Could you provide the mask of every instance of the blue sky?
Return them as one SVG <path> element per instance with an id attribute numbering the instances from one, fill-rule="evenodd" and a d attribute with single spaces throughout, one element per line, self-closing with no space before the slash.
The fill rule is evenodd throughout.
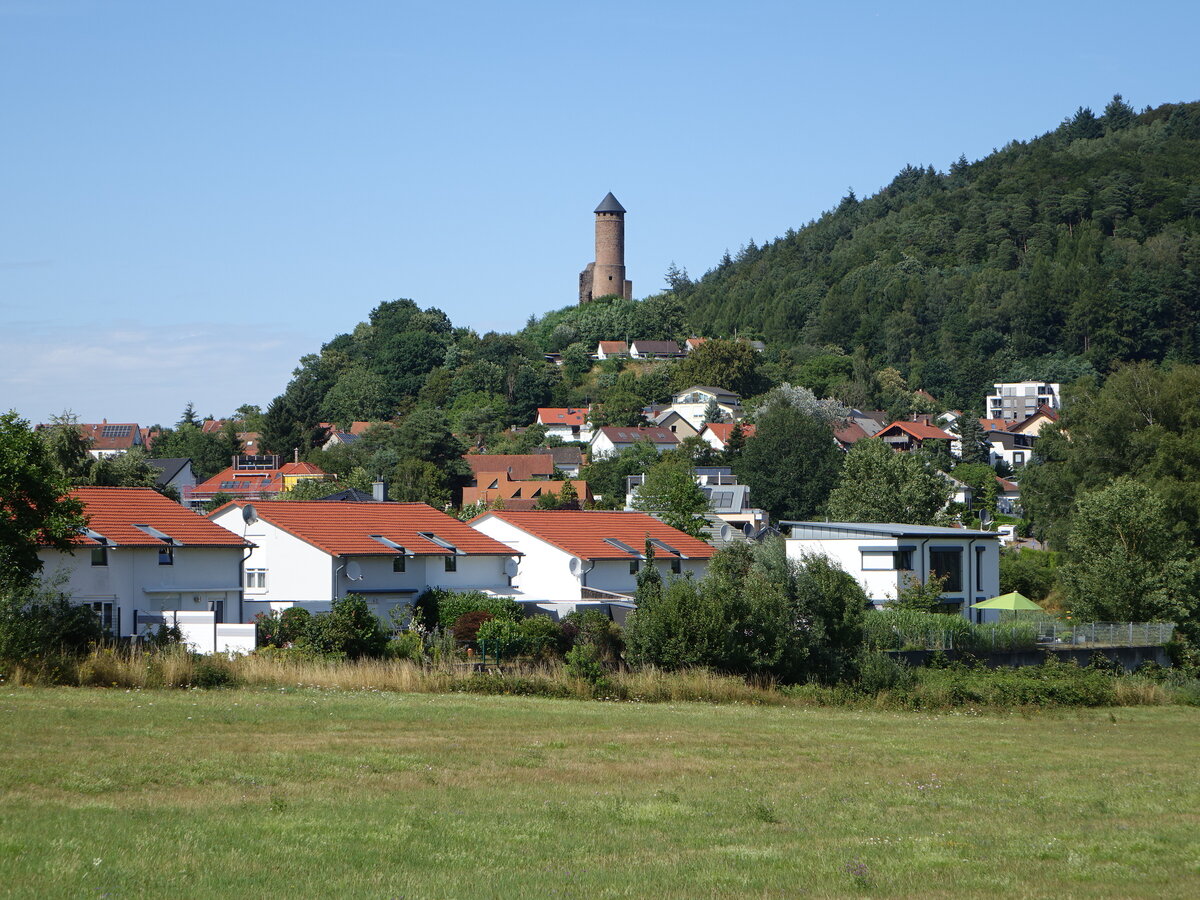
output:
<path id="1" fill-rule="evenodd" d="M 406 296 L 480 331 L 518 329 L 528 317 L 575 301 L 578 271 L 592 258 L 592 209 L 610 189 L 627 208 L 627 264 L 637 297 L 657 291 L 672 260 L 696 276 L 747 241 L 770 239 L 834 206 L 850 185 L 862 196 L 881 188 L 907 162 L 945 167 L 962 152 L 974 160 L 1011 140 L 1045 133 L 1082 104 L 1099 111 L 1116 91 L 1136 107 L 1200 99 L 1200 58 L 1193 49 L 1200 13 L 1192 3 L 1023 3 L 743 2 L 461 3 L 0 0 L 0 404 L 36 421 L 68 408 L 84 419 L 172 424 L 189 400 L 204 414 L 225 415 L 242 403 L 266 404 L 282 390 L 299 357 L 361 321 L 381 301 Z"/>

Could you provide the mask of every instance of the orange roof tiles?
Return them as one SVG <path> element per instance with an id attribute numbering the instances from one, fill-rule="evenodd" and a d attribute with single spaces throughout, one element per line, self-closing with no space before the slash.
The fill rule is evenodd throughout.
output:
<path id="1" fill-rule="evenodd" d="M 628 559 L 629 555 L 618 547 L 606 542 L 606 537 L 617 540 L 642 553 L 647 537 L 659 540 L 690 558 L 711 558 L 716 551 L 711 545 L 673 528 L 645 513 L 581 510 L 517 511 L 497 510 L 485 513 L 471 520 L 471 525 L 487 516 L 496 517 L 556 547 L 583 559 Z M 669 555 L 659 549 L 660 556 Z"/>
<path id="2" fill-rule="evenodd" d="M 515 556 L 518 551 L 481 533 L 462 522 L 423 503 L 347 503 L 264 501 L 253 503 L 258 517 L 333 556 L 395 556 L 397 551 L 370 536 L 379 535 L 401 546 L 411 555 L 450 555 L 451 551 L 422 536 L 421 532 L 433 534 L 466 554 Z M 243 507 L 247 503 L 238 499 L 210 513 L 210 518 L 232 506 Z"/>
<path id="3" fill-rule="evenodd" d="M 554 458 L 547 454 L 469 454 L 464 457 L 478 480 L 484 474 L 498 474 L 507 473 L 512 480 L 517 481 L 533 480 L 539 476 L 550 477 L 555 473 Z"/>
<path id="4" fill-rule="evenodd" d="M 236 496 L 240 495 L 284 492 L 285 488 L 283 481 L 285 477 L 308 477 L 325 478 L 328 473 L 309 462 L 287 462 L 277 468 L 239 468 L 235 466 L 228 467 L 188 492 L 186 499 L 212 495 L 221 492 Z"/>
<path id="5" fill-rule="evenodd" d="M 897 429 L 918 440 L 945 440 L 950 441 L 954 440 L 954 436 L 937 427 L 919 422 L 895 421 L 874 436 L 882 438 L 887 432 Z"/>
<path id="6" fill-rule="evenodd" d="M 177 544 L 186 546 L 238 547 L 250 545 L 236 534 L 183 507 L 150 488 L 78 487 L 71 494 L 82 501 L 89 529 L 118 546 L 164 546 L 162 540 L 135 527 L 139 524 L 152 527 L 172 538 Z M 78 544 L 95 545 L 97 541 L 81 534 Z"/>
<path id="7" fill-rule="evenodd" d="M 544 425 L 561 424 L 575 426 L 584 426 L 589 410 L 585 408 L 581 409 L 568 407 L 569 408 L 537 408 L 537 422 Z"/>
<path id="8" fill-rule="evenodd" d="M 735 423 L 726 423 L 710 422 L 705 426 L 710 433 L 714 434 L 722 445 L 727 444 L 732 433 Z M 756 425 L 752 424 L 742 424 L 743 435 L 748 438 L 753 437 L 756 433 Z"/>
<path id="9" fill-rule="evenodd" d="M 614 444 L 633 443 L 640 441 L 650 441 L 656 444 L 675 444 L 679 442 L 675 433 L 664 427 L 654 426 L 625 427 L 619 426 L 605 426 L 597 430 L 597 434 L 602 434 Z"/>
<path id="10" fill-rule="evenodd" d="M 566 482 L 554 480 L 526 481 L 509 480 L 504 473 L 480 473 L 479 484 L 473 487 L 463 487 L 463 505 L 480 502 L 490 502 L 500 499 L 506 502 L 506 508 L 517 508 L 509 505 L 509 501 L 520 500 L 535 501 L 545 495 L 557 496 Z M 571 482 L 581 503 L 589 501 L 593 498 L 587 481 L 573 480 Z"/>

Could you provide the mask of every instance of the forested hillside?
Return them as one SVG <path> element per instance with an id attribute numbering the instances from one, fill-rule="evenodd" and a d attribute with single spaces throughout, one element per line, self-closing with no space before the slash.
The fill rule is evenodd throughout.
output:
<path id="1" fill-rule="evenodd" d="M 1166 105 L 1137 114 L 1117 96 L 1099 117 L 1082 108 L 1051 132 L 1030 141 L 1015 141 L 975 163 L 960 158 L 947 173 L 907 165 L 887 187 L 865 200 L 850 194 L 822 218 L 760 247 L 752 242 L 695 282 L 672 271 L 673 295 L 684 304 L 693 331 L 710 336 L 757 332 L 771 342 L 790 346 L 796 362 L 819 357 L 836 368 L 838 354 L 855 355 L 873 369 L 895 367 L 910 383 L 953 405 L 976 406 L 990 380 L 1033 378 L 1068 381 L 1094 370 L 1105 375 L 1121 360 L 1200 360 L 1200 103 Z"/>

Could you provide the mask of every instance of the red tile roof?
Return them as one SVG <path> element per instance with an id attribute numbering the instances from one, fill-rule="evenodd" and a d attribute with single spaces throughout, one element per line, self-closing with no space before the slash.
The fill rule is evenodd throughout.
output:
<path id="1" fill-rule="evenodd" d="M 716 436 L 718 440 L 723 446 L 727 444 L 732 433 L 735 423 L 725 423 L 709 422 L 705 427 L 708 431 Z M 743 435 L 748 438 L 755 436 L 756 432 L 756 425 L 752 424 L 742 424 Z"/>
<path id="2" fill-rule="evenodd" d="M 562 424 L 574 426 L 584 426 L 589 411 L 586 407 L 582 409 L 570 407 L 566 408 L 537 408 L 537 422 L 544 425 Z"/>
<path id="3" fill-rule="evenodd" d="M 979 422 L 984 431 L 1004 431 L 1008 430 L 1008 426 L 1016 423 L 1010 423 L 1010 421 L 1002 418 L 979 418 Z"/>
<path id="4" fill-rule="evenodd" d="M 950 441 L 954 440 L 954 436 L 937 427 L 919 422 L 901 421 L 895 421 L 874 436 L 881 438 L 894 429 L 900 430 L 917 440 L 945 440 Z"/>
<path id="5" fill-rule="evenodd" d="M 106 421 L 96 424 L 79 423 L 78 427 L 85 438 L 91 442 L 90 449 L 94 451 L 108 451 L 127 450 L 142 443 L 142 431 L 136 423 L 110 423 Z"/>
<path id="6" fill-rule="evenodd" d="M 645 513 L 582 510 L 522 511 L 497 510 L 484 513 L 470 521 L 472 525 L 489 516 L 496 517 L 554 546 L 582 559 L 630 559 L 629 554 L 604 540 L 608 538 L 618 540 L 642 554 L 647 537 L 659 540 L 690 558 L 709 559 L 715 554 L 715 547 L 673 528 Z M 659 548 L 657 552 L 661 559 L 670 555 Z"/>
<path id="7" fill-rule="evenodd" d="M 836 440 L 843 445 L 852 445 L 860 440 L 870 437 L 864 429 L 856 422 L 850 421 L 845 425 L 835 430 L 834 435 Z"/>
<path id="8" fill-rule="evenodd" d="M 169 536 L 179 545 L 188 546 L 238 547 L 249 546 L 240 536 L 210 521 L 149 488 L 82 487 L 73 489 L 72 495 L 83 501 L 89 529 L 118 546 L 164 546 L 161 539 L 136 528 L 134 524 L 147 525 Z M 82 535 L 77 543 L 94 546 L 97 541 Z"/>
<path id="9" fill-rule="evenodd" d="M 629 348 L 627 342 L 623 341 L 602 341 L 599 341 L 599 349 L 606 354 L 619 353 L 627 353 Z"/>
<path id="10" fill-rule="evenodd" d="M 527 481 L 509 480 L 504 473 L 480 473 L 477 486 L 463 488 L 462 504 L 466 505 L 483 501 L 490 502 L 499 499 L 503 500 L 506 509 L 520 508 L 510 504 L 516 500 L 525 500 L 535 502 L 541 497 L 547 495 L 557 496 L 566 482 L 554 480 L 541 480 Z M 571 482 L 581 503 L 592 500 L 592 495 L 587 481 L 573 479 Z"/>
<path id="11" fill-rule="evenodd" d="M 678 439 L 675 433 L 664 427 L 652 426 L 631 427 L 615 426 L 605 426 L 597 430 L 599 434 L 604 434 L 613 444 L 630 444 L 639 441 L 650 441 L 657 444 L 661 443 L 670 444 L 678 443 Z"/>
<path id="12" fill-rule="evenodd" d="M 276 468 L 241 468 L 231 466 L 187 492 L 186 500 L 210 497 L 220 492 L 236 496 L 256 498 L 264 494 L 272 494 L 284 491 L 284 477 L 327 477 L 327 473 L 315 465 L 305 462 L 288 462 Z"/>
<path id="13" fill-rule="evenodd" d="M 343 503 L 275 501 L 253 503 L 259 518 L 334 556 L 396 556 L 396 549 L 374 539 L 371 535 L 379 535 L 401 546 L 411 555 L 450 555 L 451 551 L 422 536 L 422 532 L 434 535 L 468 555 L 518 555 L 516 550 L 423 503 Z M 239 500 L 226 504 L 209 514 L 211 518 L 233 507 L 243 508 L 247 502 Z"/>
<path id="14" fill-rule="evenodd" d="M 553 457 L 547 454 L 470 454 L 463 456 L 478 480 L 482 474 L 507 474 L 513 481 L 524 481 L 533 480 L 540 476 L 548 478 L 554 474 L 555 470 Z"/>

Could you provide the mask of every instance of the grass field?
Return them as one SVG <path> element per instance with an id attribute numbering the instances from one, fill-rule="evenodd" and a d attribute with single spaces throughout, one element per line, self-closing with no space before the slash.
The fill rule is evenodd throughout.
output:
<path id="1" fill-rule="evenodd" d="M 530 698 L 296 690 L 137 691 L 5 687 L 0 695 L 0 895 L 23 897 L 681 897 L 914 896 L 929 897 L 1200 897 L 1200 709 L 1141 707 L 1017 715 L 929 714 L 727 705 L 606 703 Z"/>

